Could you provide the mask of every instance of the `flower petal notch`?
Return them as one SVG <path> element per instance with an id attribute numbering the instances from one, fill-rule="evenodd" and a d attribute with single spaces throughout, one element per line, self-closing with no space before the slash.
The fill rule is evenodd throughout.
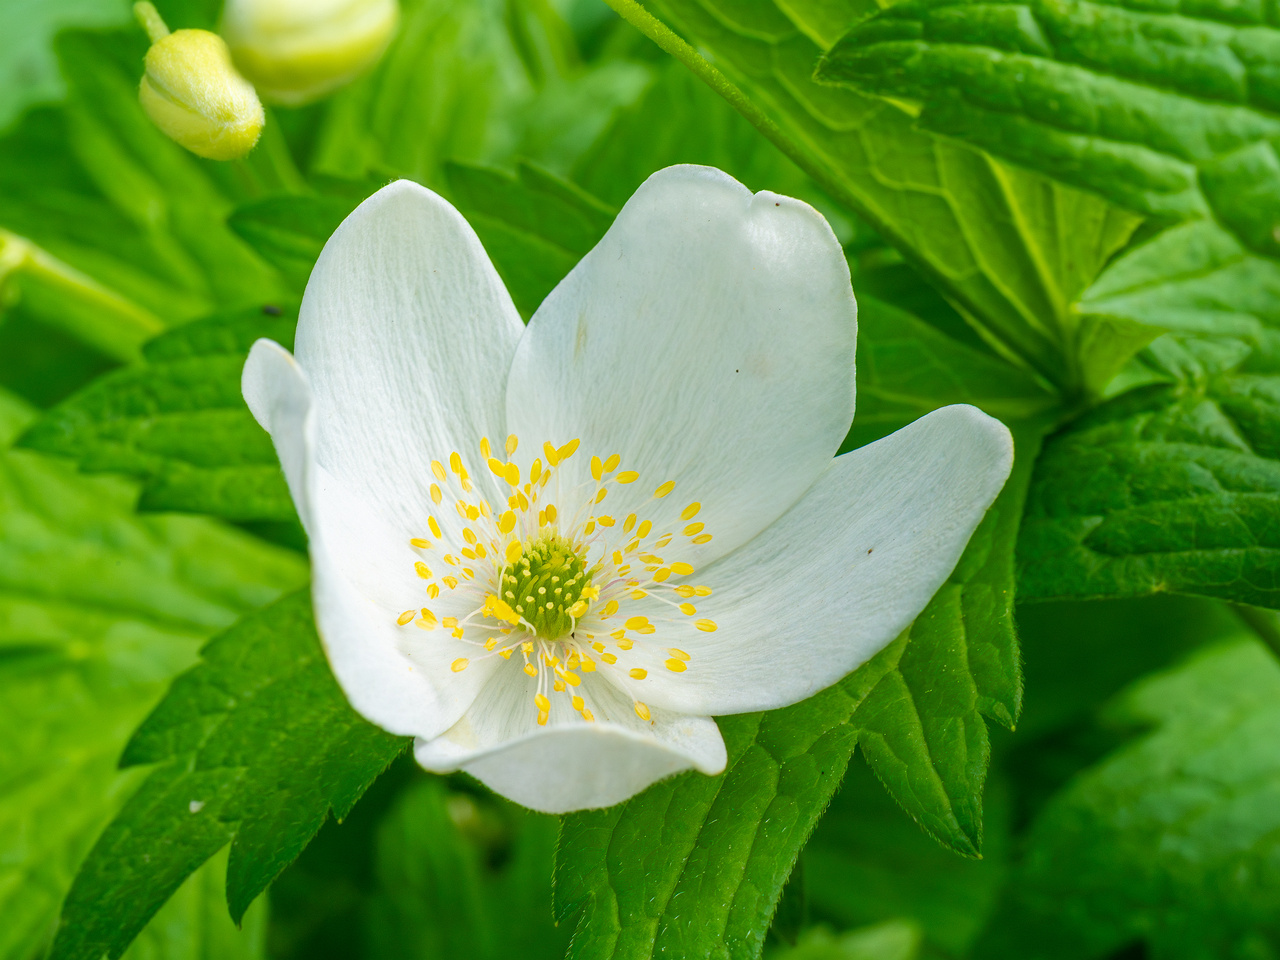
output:
<path id="1" fill-rule="evenodd" d="M 654 173 L 525 327 L 472 230 L 445 200 L 412 183 L 393 183 L 360 206 L 327 243 L 306 290 L 294 358 L 273 342 L 259 341 L 245 366 L 244 397 L 274 441 L 310 541 L 316 621 L 336 676 L 356 709 L 388 730 L 415 736 L 418 763 L 439 773 L 462 770 L 530 808 L 556 813 L 613 804 L 678 771 L 721 772 L 727 755 L 713 715 L 781 707 L 809 696 L 861 665 L 905 629 L 946 579 L 1010 471 L 1013 442 L 1003 425 L 970 406 L 946 407 L 863 449 L 832 459 L 853 416 L 856 307 L 842 250 L 823 218 L 801 201 L 747 189 L 716 169 L 682 166 Z"/>

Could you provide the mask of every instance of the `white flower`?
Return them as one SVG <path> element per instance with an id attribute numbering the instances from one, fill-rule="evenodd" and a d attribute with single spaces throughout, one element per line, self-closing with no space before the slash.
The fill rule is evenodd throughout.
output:
<path id="1" fill-rule="evenodd" d="M 256 343 L 244 370 L 244 397 L 275 443 L 310 542 L 316 620 L 333 668 L 355 709 L 389 731 L 416 736 L 416 759 L 430 771 L 466 770 L 499 792 L 534 809 L 557 812 L 612 804 L 681 769 L 720 773 L 727 755 L 713 715 L 778 708 L 808 697 L 862 664 L 906 628 L 949 574 L 1011 468 L 1011 437 L 1001 424 L 968 405 L 940 409 L 881 441 L 833 459 L 853 415 L 856 309 L 843 252 L 823 217 L 803 202 L 766 192 L 755 194 L 715 169 L 684 166 L 657 172 L 632 196 L 605 237 L 560 284 L 525 328 L 473 231 L 444 199 L 410 182 L 393 183 L 362 204 L 330 238 L 310 278 L 298 327 L 296 360 L 270 340 Z"/>

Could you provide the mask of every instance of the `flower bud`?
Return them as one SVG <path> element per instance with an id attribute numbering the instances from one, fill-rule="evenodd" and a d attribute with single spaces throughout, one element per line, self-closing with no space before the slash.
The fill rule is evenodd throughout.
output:
<path id="1" fill-rule="evenodd" d="M 228 0 L 224 10 L 222 31 L 238 68 L 251 80 L 268 100 L 295 107 L 319 98 L 348 83 L 377 60 L 389 43 L 399 18 L 397 0 Z"/>
<path id="2" fill-rule="evenodd" d="M 190 151 L 209 159 L 230 160 L 244 156 L 255 146 L 265 122 L 264 111 L 252 86 L 234 69 L 225 41 L 209 31 L 185 29 L 169 33 L 150 3 L 138 3 L 134 9 L 153 41 L 145 59 L 145 72 L 139 88 L 140 102 L 151 119 L 165 134 Z"/>

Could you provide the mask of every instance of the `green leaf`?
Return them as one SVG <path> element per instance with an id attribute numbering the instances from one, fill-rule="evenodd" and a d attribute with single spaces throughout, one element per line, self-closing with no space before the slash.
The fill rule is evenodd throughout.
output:
<path id="1" fill-rule="evenodd" d="M 83 471 L 124 473 L 144 481 L 139 509 L 205 513 L 236 521 L 295 521 L 296 515 L 269 437 L 254 421 L 241 396 L 240 376 L 249 348 L 258 337 L 269 337 L 291 347 L 297 312 L 252 309 L 216 315 L 167 333 L 147 346 L 147 363 L 108 373 L 58 406 L 29 429 L 20 442 L 29 448 L 73 458 Z"/>
<path id="2" fill-rule="evenodd" d="M 657 784 L 640 795 L 607 810 L 572 814 L 565 818 L 556 863 L 555 914 L 562 923 L 578 918 L 568 956 L 573 960 L 661 956 L 758 957 L 773 909 L 801 846 L 840 781 L 858 736 L 852 713 L 901 655 L 906 640 L 901 638 L 858 671 L 814 697 L 783 710 L 723 718 L 719 722 L 728 750 L 728 769 L 716 778 L 690 772 Z"/>
<path id="3" fill-rule="evenodd" d="M 135 773 L 118 774 L 115 763 L 130 733 L 160 696 L 171 677 L 193 662 L 202 639 L 305 580 L 305 564 L 296 556 L 200 519 L 133 515 L 134 488 L 117 480 L 83 478 L 63 465 L 30 452 L 0 453 L 0 727 L 7 731 L 0 745 L 0 882 L 0 957 L 32 957 L 49 941 L 59 906 L 87 849 L 139 779 Z M 6 444 L 34 414 L 29 408 L 0 391 L 0 446 Z"/>
<path id="4" fill-rule="evenodd" d="M 916 929 L 916 936 L 946 956 L 963 956 L 998 903 L 1010 846 L 1010 799 L 1008 789 L 997 778 L 990 789 L 983 860 L 960 859 L 924 836 L 889 798 L 866 765 L 855 759 L 803 853 L 812 918 L 842 929 L 902 919 Z"/>
<path id="5" fill-rule="evenodd" d="M 1147 387 L 1122 396 L 1093 411 L 1047 442 L 1031 487 L 1018 548 L 1020 599 L 1027 600 L 1139 596 L 1164 591 L 1195 594 L 1266 606 L 1280 606 L 1280 375 L 1242 372 L 1209 377 L 1197 383 Z"/>
<path id="6" fill-rule="evenodd" d="M 492 170 L 449 162 L 445 170 L 454 201 L 479 236 L 520 312 L 528 318 L 555 286 L 602 237 L 612 223 L 617 211 L 574 185 L 527 163 L 518 164 L 516 177 Z"/>
<path id="7" fill-rule="evenodd" d="M 1208 374 L 1240 369 L 1248 371 L 1280 371 L 1280 262 L 1255 255 L 1212 221 L 1196 220 L 1169 229 L 1117 259 L 1082 297 L 1077 309 L 1082 313 L 1162 326 L 1171 331 L 1141 359 L 1167 377 L 1179 380 L 1201 380 Z"/>
<path id="8" fill-rule="evenodd" d="M 218 855 L 191 876 L 157 914 L 123 956 L 123 960 L 266 960 L 268 919 L 265 899 L 257 901 L 237 927 L 227 915 L 224 891 L 226 855 Z"/>
<path id="9" fill-rule="evenodd" d="M 837 936 L 824 928 L 815 928 L 808 931 L 794 947 L 771 954 L 769 960 L 916 960 L 920 955 L 921 937 L 918 925 L 906 920 L 892 920 L 875 926 L 846 932 Z"/>
<path id="10" fill-rule="evenodd" d="M 326 241 L 365 196 L 355 197 L 309 196 L 275 196 L 241 205 L 228 217 L 227 224 L 266 260 L 278 268 L 299 295 L 303 292 L 311 271 Z"/>
<path id="11" fill-rule="evenodd" d="M 131 739 L 122 762 L 158 764 L 97 841 L 80 870 L 65 903 L 51 960 L 98 960 L 104 952 L 116 958 L 188 876 L 230 841 L 226 899 L 237 923 L 251 903 L 319 830 L 330 812 L 343 818 L 375 778 L 408 742 L 371 726 L 351 709 L 330 672 L 312 623 L 309 596 L 304 590 L 243 619 L 204 648 L 201 663 L 182 675 Z"/>
<path id="12" fill-rule="evenodd" d="M 922 103 L 919 126 L 959 138 L 1112 199 L 1128 208 L 1166 220 L 1198 219 L 1211 211 L 1248 246 L 1269 256 L 1280 254 L 1280 242 L 1271 234 L 1280 206 L 1280 169 L 1272 141 L 1280 132 L 1280 97 L 1273 78 L 1280 55 L 1280 35 L 1261 10 L 1213 0 L 1188 9 L 1138 8 L 1113 0 L 1093 2 L 911 0 L 894 6 L 852 29 L 829 53 L 818 70 L 821 79 L 849 84 L 865 92 Z"/>
<path id="13" fill-rule="evenodd" d="M 817 84 L 811 76 L 836 21 L 852 22 L 856 12 L 825 4 L 810 11 L 797 4 L 730 0 L 661 0 L 655 5 L 671 24 L 714 57 L 716 67 L 746 95 L 758 126 L 774 129 L 778 144 L 834 198 L 848 205 L 893 244 L 919 270 L 953 300 L 994 349 L 1068 394 L 1089 388 L 1099 377 L 1081 364 L 1079 330 L 1069 306 L 1132 231 L 1138 220 L 1099 198 L 1056 184 L 1042 176 L 1004 166 L 979 151 L 915 130 L 911 118 L 895 107 L 850 90 Z"/>
<path id="14" fill-rule="evenodd" d="M 444 781 L 433 778 L 416 783 L 400 796 L 377 830 L 376 888 L 366 909 L 369 960 L 555 960 L 563 958 L 570 930 L 555 927 L 551 907 L 551 867 L 555 857 L 558 823 L 555 818 L 534 814 L 496 798 L 478 797 L 448 789 Z"/>
<path id="15" fill-rule="evenodd" d="M 1106 716 L 1112 725 L 1153 727 L 1148 733 L 1072 781 L 1042 812 L 1030 829 L 1026 858 L 1011 887 L 1008 906 L 996 917 L 974 955 L 1031 959 L 1104 957 L 1135 941 L 1146 940 L 1149 955 L 1168 958 L 1263 957 L 1280 950 L 1280 883 L 1273 866 L 1280 853 L 1280 762 L 1275 747 L 1280 735 L 1280 666 L 1270 652 L 1251 639 L 1207 649 L 1173 671 L 1141 681 L 1117 701 Z"/>

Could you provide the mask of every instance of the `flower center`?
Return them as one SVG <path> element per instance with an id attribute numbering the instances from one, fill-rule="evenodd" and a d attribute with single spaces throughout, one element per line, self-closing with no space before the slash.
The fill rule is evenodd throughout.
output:
<path id="1" fill-rule="evenodd" d="M 652 718 L 640 691 L 649 677 L 649 663 L 679 674 L 691 668 L 691 654 L 675 647 L 662 647 L 666 625 L 698 614 L 692 600 L 711 596 L 711 588 L 686 581 L 695 572 L 692 564 L 670 558 L 683 542 L 700 546 L 713 538 L 697 518 L 702 504 L 693 501 L 671 519 L 673 528 L 664 532 L 638 511 L 616 517 L 600 508 L 611 490 L 637 482 L 639 472 L 622 469 L 619 454 L 590 458 L 590 482 L 565 490 L 558 468 L 578 451 L 578 439 L 558 447 L 546 442 L 524 476 L 517 464 L 494 456 L 487 437 L 479 442 L 481 457 L 505 491 L 506 503 L 494 505 L 480 495 L 459 453 L 451 452 L 447 464 L 431 460 L 430 497 L 438 507 L 450 500 L 460 522 L 428 516 L 431 538 L 415 537 L 409 541 L 421 558 L 414 565 L 431 602 L 443 597 L 442 587 L 464 601 L 447 601 L 460 614 L 440 617 L 429 607 L 405 610 L 396 622 L 429 631 L 444 627 L 454 640 L 476 651 L 452 660 L 452 671 L 464 672 L 476 658 L 520 661 L 538 724 L 548 723 L 557 694 L 587 722 L 596 719 L 592 691 L 583 685 L 583 674 L 602 673 L 613 687 L 630 696 L 635 713 L 646 722 Z M 661 501 L 675 490 L 674 480 L 656 486 L 649 502 Z M 704 617 L 692 621 L 700 632 L 716 631 L 717 623 Z M 516 452 L 518 440 L 513 434 L 504 444 L 507 458 Z M 642 613 L 635 605 L 648 600 Z"/>
<path id="2" fill-rule="evenodd" d="M 501 587 L 501 598 L 532 630 L 537 636 L 545 640 L 557 640 L 572 632 L 576 620 L 586 612 L 590 601 L 599 593 L 591 587 L 594 569 L 588 569 L 588 562 L 565 537 L 553 532 L 545 532 L 522 544 L 521 558 L 503 573 Z"/>

